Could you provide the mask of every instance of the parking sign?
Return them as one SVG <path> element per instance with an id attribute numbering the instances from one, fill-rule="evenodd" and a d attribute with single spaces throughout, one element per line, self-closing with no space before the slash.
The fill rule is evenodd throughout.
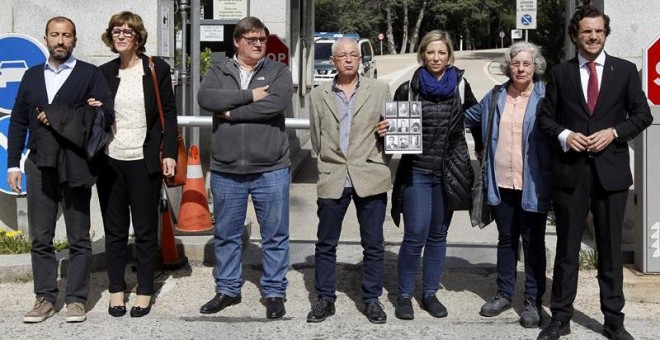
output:
<path id="1" fill-rule="evenodd" d="M 0 118 L 0 192 L 7 194 L 14 195 L 18 194 L 11 190 L 7 181 L 7 166 L 8 154 L 7 150 L 8 146 L 8 129 L 10 120 L 10 116 L 6 115 L 1 117 Z M 24 163 L 29 153 L 29 149 L 24 148 L 21 158 L 20 166 L 22 174 L 22 180 L 21 187 L 23 192 L 20 194 L 25 194 L 26 186 L 26 179 L 24 167 Z"/>
<path id="2" fill-rule="evenodd" d="M 49 51 L 37 40 L 29 36 L 22 34 L 0 34 L 0 113 L 10 113 L 14 103 L 22 77 L 26 70 L 31 67 L 45 62 Z"/>

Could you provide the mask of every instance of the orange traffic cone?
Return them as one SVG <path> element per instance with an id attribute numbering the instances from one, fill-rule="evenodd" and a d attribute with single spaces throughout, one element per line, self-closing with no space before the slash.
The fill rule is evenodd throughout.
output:
<path id="1" fill-rule="evenodd" d="M 188 153 L 187 176 L 183 191 L 178 221 L 177 230 L 183 232 L 202 232 L 210 230 L 213 228 L 209 211 L 199 153 L 197 145 L 191 145 Z"/>
<path id="2" fill-rule="evenodd" d="M 171 216 L 173 214 L 171 204 L 165 192 L 161 200 L 161 239 L 162 259 L 163 269 L 177 269 L 185 265 L 188 261 L 187 257 L 183 256 L 179 256 L 175 238 L 173 225 Z"/>

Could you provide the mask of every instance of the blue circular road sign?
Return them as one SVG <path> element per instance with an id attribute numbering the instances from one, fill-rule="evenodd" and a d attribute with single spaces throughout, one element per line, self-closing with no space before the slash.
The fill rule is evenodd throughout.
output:
<path id="1" fill-rule="evenodd" d="M 521 16 L 521 23 L 526 26 L 527 26 L 531 25 L 532 21 L 533 20 L 531 15 L 527 14 Z"/>
<path id="2" fill-rule="evenodd" d="M 2 115 L 0 118 L 0 192 L 13 195 L 17 195 L 17 193 L 12 191 L 7 181 L 8 139 L 8 130 L 10 119 L 10 115 Z M 21 186 L 22 194 L 26 194 L 26 179 L 24 167 L 24 163 L 30 151 L 25 146 L 21 158 L 20 166 L 22 174 L 21 178 L 22 180 Z M 28 136 L 26 134 L 26 141 L 28 140 Z"/>
<path id="3" fill-rule="evenodd" d="M 48 55 L 47 49 L 37 40 L 29 36 L 22 34 L 0 34 L 0 113 L 10 113 L 13 107 L 14 103 L 22 77 L 26 70 L 31 67 L 45 62 Z"/>

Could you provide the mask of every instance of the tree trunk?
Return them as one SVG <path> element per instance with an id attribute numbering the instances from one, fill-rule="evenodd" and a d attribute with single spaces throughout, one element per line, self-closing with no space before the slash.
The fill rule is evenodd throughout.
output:
<path id="1" fill-rule="evenodd" d="M 408 37 L 408 27 L 409 23 L 408 12 L 408 5 L 404 3 L 402 6 L 403 6 L 403 22 L 402 33 L 403 31 L 400 53 L 402 54 L 406 52 L 406 49 Z"/>
<path id="2" fill-rule="evenodd" d="M 463 21 L 464 32 L 465 36 L 464 35 L 465 50 L 473 50 L 471 34 L 470 33 L 470 29 L 467 20 Z M 459 38 L 460 40 L 460 35 Z"/>
<path id="3" fill-rule="evenodd" d="M 425 10 L 425 8 L 427 4 L 427 0 L 423 0 L 422 3 L 419 14 L 413 32 L 413 34 L 410 39 L 408 52 L 411 53 L 415 52 L 416 47 L 418 39 L 419 39 L 419 31 L 424 16 Z"/>
<path id="4" fill-rule="evenodd" d="M 394 42 L 393 30 L 392 25 L 392 20 L 391 5 L 388 3 L 385 4 L 386 24 L 386 33 L 387 43 L 386 41 L 389 51 L 393 54 L 397 54 L 396 48 Z"/>

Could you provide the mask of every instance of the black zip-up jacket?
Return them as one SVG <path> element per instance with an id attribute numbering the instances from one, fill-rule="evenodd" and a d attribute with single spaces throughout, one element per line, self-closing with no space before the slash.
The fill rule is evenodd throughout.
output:
<path id="1" fill-rule="evenodd" d="M 200 107 L 213 112 L 212 154 L 210 168 L 214 171 L 238 174 L 260 173 L 290 167 L 288 136 L 285 129 L 285 116 L 292 113 L 293 82 L 289 68 L 284 64 L 267 59 L 254 71 L 247 90 L 241 89 L 240 72 L 234 58 L 213 65 L 204 77 L 197 95 Z M 259 101 L 253 101 L 252 89 L 269 85 L 268 91 L 269 95 Z M 224 111 L 230 111 L 230 120 L 222 118 Z"/>

